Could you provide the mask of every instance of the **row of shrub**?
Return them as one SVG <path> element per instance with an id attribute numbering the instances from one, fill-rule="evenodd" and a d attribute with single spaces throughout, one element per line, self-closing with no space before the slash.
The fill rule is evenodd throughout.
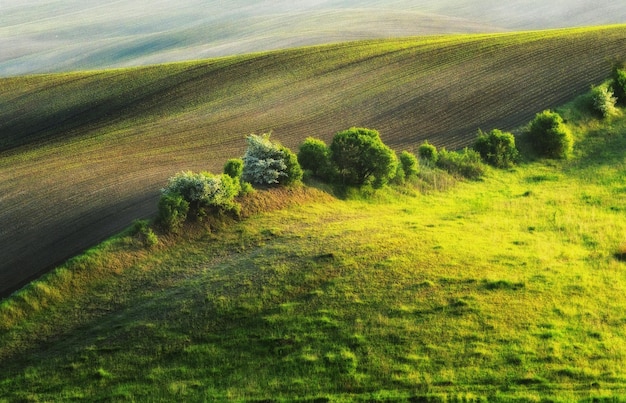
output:
<path id="1" fill-rule="evenodd" d="M 269 134 L 259 135 L 252 134 L 247 137 L 248 148 L 243 158 L 234 158 L 227 161 L 222 174 L 218 175 L 207 172 L 182 172 L 169 179 L 167 186 L 162 189 L 158 207 L 158 219 L 165 230 L 176 233 L 189 218 L 200 219 L 208 215 L 217 216 L 227 214 L 238 216 L 242 207 L 234 200 L 237 196 L 252 192 L 254 186 L 268 186 L 289 185 L 301 180 L 303 173 L 295 154 L 285 147 L 272 142 Z"/>
<path id="2" fill-rule="evenodd" d="M 438 149 L 427 141 L 418 147 L 418 156 L 406 150 L 398 154 L 385 144 L 376 130 L 354 127 L 337 133 L 329 146 L 320 139 L 309 137 L 301 144 L 297 155 L 287 148 L 270 140 L 270 134 L 247 136 L 247 149 L 243 157 L 227 160 L 222 174 L 183 172 L 169 179 L 159 201 L 159 221 L 166 230 L 176 233 L 190 216 L 197 219 L 208 215 L 239 214 L 241 207 L 235 200 L 237 196 L 254 191 L 254 187 L 286 186 L 299 182 L 305 173 L 318 180 L 341 188 L 370 186 L 377 189 L 387 184 L 402 185 L 418 178 L 422 164 L 427 169 L 441 169 L 453 175 L 471 179 L 479 179 L 485 172 L 485 163 L 498 168 L 509 168 L 517 162 L 520 156 L 513 134 L 496 129 L 486 132 L 480 130 L 472 147 L 457 151 L 449 151 L 444 148 Z M 546 110 L 537 114 L 527 127 L 526 136 L 529 145 L 539 157 L 556 158 L 567 158 L 573 150 L 573 139 L 561 116 L 554 111 Z M 592 108 L 603 117 L 617 113 L 616 102 L 626 103 L 626 70 L 623 66 L 614 68 L 611 85 L 593 87 L 591 92 Z"/>
<path id="3" fill-rule="evenodd" d="M 234 158 L 227 161 L 222 174 L 182 172 L 170 178 L 161 195 L 158 205 L 158 220 L 166 231 L 177 233 L 189 218 L 199 220 L 206 216 L 239 215 L 241 207 L 236 201 L 237 196 L 252 192 L 255 187 L 287 186 L 301 181 L 305 172 L 311 177 L 339 188 L 359 188 L 365 186 L 380 188 L 386 184 L 403 185 L 418 178 L 421 164 L 430 169 L 441 169 L 453 175 L 471 179 L 478 179 L 485 173 L 484 162 L 500 168 L 511 167 L 519 156 L 512 134 L 495 129 L 487 133 L 480 131 L 473 148 L 466 148 L 460 151 L 437 150 L 435 146 L 426 142 L 418 148 L 419 158 L 408 150 L 397 154 L 383 142 L 378 131 L 371 129 L 354 127 L 337 133 L 329 146 L 320 139 L 309 137 L 300 146 L 297 156 L 287 148 L 270 140 L 270 134 L 247 136 L 247 150 L 242 158 Z"/>
<path id="4" fill-rule="evenodd" d="M 329 147 L 322 140 L 310 137 L 306 139 L 299 149 L 298 160 L 303 168 L 312 176 L 322 181 L 332 184 L 350 187 L 361 187 L 367 184 L 377 188 L 391 182 L 402 183 L 418 174 L 418 164 L 417 157 L 408 151 L 403 151 L 399 156 L 390 148 L 382 142 L 380 135 L 376 130 L 352 127 L 335 135 Z"/>

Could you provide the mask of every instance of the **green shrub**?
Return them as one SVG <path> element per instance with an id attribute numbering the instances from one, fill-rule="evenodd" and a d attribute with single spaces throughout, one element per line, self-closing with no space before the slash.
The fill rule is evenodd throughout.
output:
<path id="1" fill-rule="evenodd" d="M 426 141 L 418 148 L 418 153 L 419 157 L 429 165 L 434 166 L 438 159 L 438 155 L 437 148 L 433 145 Z"/>
<path id="2" fill-rule="evenodd" d="M 291 185 L 301 180 L 303 176 L 303 171 L 298 161 L 297 155 L 288 148 L 283 146 L 280 147 L 285 165 L 285 170 L 286 176 L 279 183 L 282 185 Z"/>
<path id="3" fill-rule="evenodd" d="M 616 114 L 617 110 L 615 106 L 617 99 L 614 95 L 612 90 L 606 86 L 596 86 L 591 89 L 591 94 L 593 110 L 599 114 L 601 118 L 606 118 L 612 115 Z"/>
<path id="4" fill-rule="evenodd" d="M 419 171 L 419 164 L 416 156 L 408 151 L 403 151 L 398 157 L 398 162 L 396 172 L 394 177 L 392 181 L 393 183 L 401 185 L 405 184 L 407 180 L 414 180 L 418 177 Z"/>
<path id="5" fill-rule="evenodd" d="M 170 179 L 166 188 L 162 189 L 162 195 L 181 195 L 189 204 L 189 208 L 197 215 L 202 215 L 208 212 L 207 210 L 212 210 L 217 213 L 228 212 L 233 212 L 238 213 L 240 206 L 233 200 L 240 192 L 241 188 L 240 181 L 225 174 L 215 175 L 207 172 L 195 173 L 189 171 L 180 173 Z"/>
<path id="6" fill-rule="evenodd" d="M 270 185 L 289 185 L 301 180 L 303 173 L 296 156 L 287 148 L 269 141 L 270 134 L 256 135 L 252 134 L 247 137 L 248 147 L 243 159 L 244 164 L 242 176 L 243 180 L 252 184 L 265 186 Z"/>
<path id="7" fill-rule="evenodd" d="M 407 151 L 403 151 L 399 156 L 400 165 L 399 165 L 402 169 L 406 178 L 416 177 L 419 172 L 419 165 L 417 157 L 414 154 Z"/>
<path id="8" fill-rule="evenodd" d="M 566 158 L 571 154 L 573 147 L 573 139 L 566 127 L 561 116 L 557 113 L 546 109 L 545 111 L 538 113 L 530 124 L 529 129 L 527 133 L 530 144 L 538 155 L 549 158 Z"/>
<path id="9" fill-rule="evenodd" d="M 244 163 L 242 159 L 238 158 L 234 158 L 228 160 L 224 166 L 223 172 L 227 175 L 234 179 L 238 179 L 242 177 Z"/>
<path id="10" fill-rule="evenodd" d="M 309 137 L 300 145 L 298 155 L 298 160 L 302 168 L 311 172 L 313 176 L 323 180 L 332 181 L 332 168 L 330 158 L 330 150 L 323 140 Z"/>
<path id="11" fill-rule="evenodd" d="M 507 168 L 511 166 L 517 161 L 519 153 L 516 147 L 514 136 L 508 132 L 503 132 L 497 129 L 494 129 L 488 133 L 486 133 L 479 129 L 477 139 L 473 147 L 480 155 L 483 160 L 494 167 L 501 168 Z"/>
<path id="12" fill-rule="evenodd" d="M 144 247 L 151 248 L 158 244 L 158 237 L 153 231 L 149 224 L 149 220 L 136 220 L 133 222 L 132 231 L 133 235 L 137 237 Z"/>
<path id="13" fill-rule="evenodd" d="M 359 187 L 369 183 L 376 187 L 381 187 L 396 174 L 397 158 L 394 151 L 383 143 L 378 132 L 370 129 L 353 127 L 353 128 L 337 133 L 334 137 L 330 147 L 331 153 L 331 160 L 336 169 L 342 184 Z"/>
<path id="14" fill-rule="evenodd" d="M 437 166 L 451 174 L 473 180 L 477 180 L 484 175 L 484 166 L 482 162 L 480 154 L 474 150 L 466 148 L 460 152 L 448 151 L 443 147 L 438 153 Z"/>
<path id="15" fill-rule="evenodd" d="M 253 187 L 249 182 L 241 181 L 240 185 L 241 187 L 241 191 L 240 189 L 239 195 L 245 195 L 254 193 L 254 191 L 255 191 Z"/>
<path id="16" fill-rule="evenodd" d="M 167 194 L 162 194 L 158 204 L 158 218 L 160 223 L 166 230 L 174 233 L 178 232 L 186 220 L 189 209 L 189 202 L 183 198 L 184 197 L 177 193 L 171 193 Z"/>
<path id="17" fill-rule="evenodd" d="M 144 245 L 149 248 L 151 248 L 157 245 L 159 241 L 157 236 L 153 231 L 150 227 L 144 235 Z"/>
<path id="18" fill-rule="evenodd" d="M 623 64 L 616 64 L 613 69 L 612 80 L 612 87 L 616 98 L 618 103 L 622 105 L 626 105 L 626 69 Z"/>
<path id="19" fill-rule="evenodd" d="M 396 171 L 391 180 L 391 183 L 400 185 L 404 185 L 406 182 L 406 175 L 404 170 L 402 166 L 402 164 L 397 164 Z"/>

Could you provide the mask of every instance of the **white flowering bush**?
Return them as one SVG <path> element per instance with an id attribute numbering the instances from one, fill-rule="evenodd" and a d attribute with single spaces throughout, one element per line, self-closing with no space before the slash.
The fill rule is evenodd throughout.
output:
<path id="1" fill-rule="evenodd" d="M 243 158 L 244 163 L 242 177 L 243 181 L 262 186 L 273 185 L 287 185 L 296 182 L 302 178 L 302 171 L 295 155 L 287 148 L 269 141 L 270 134 L 256 135 L 252 134 L 247 137 L 248 148 Z"/>
<path id="2" fill-rule="evenodd" d="M 179 195 L 188 202 L 190 207 L 194 209 L 198 213 L 206 212 L 206 209 L 213 208 L 219 212 L 224 211 L 238 211 L 238 205 L 234 200 L 241 188 L 238 180 L 225 174 L 219 175 L 214 175 L 207 172 L 195 173 L 189 171 L 182 172 L 169 179 L 168 184 L 162 191 L 163 196 Z"/>
<path id="3" fill-rule="evenodd" d="M 605 86 L 598 86 L 592 88 L 591 95 L 592 93 L 593 106 L 594 110 L 598 112 L 603 118 L 606 118 L 617 113 L 616 105 L 617 99 L 614 95 L 613 90 Z"/>

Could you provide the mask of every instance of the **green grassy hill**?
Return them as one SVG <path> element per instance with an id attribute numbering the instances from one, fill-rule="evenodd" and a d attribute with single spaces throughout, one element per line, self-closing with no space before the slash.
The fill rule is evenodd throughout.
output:
<path id="1" fill-rule="evenodd" d="M 312 187 L 258 192 L 242 200 L 247 219 L 213 227 L 189 226 L 180 238 L 161 237 L 160 245 L 148 251 L 126 232 L 78 257 L 0 304 L 0 401 L 64 401 L 76 399 L 122 401 L 620 401 L 626 398 L 626 264 L 618 259 L 626 250 L 626 157 L 626 116 L 600 122 L 587 112 L 581 99 L 561 109 L 577 141 L 572 160 L 526 162 L 508 171 L 490 170 L 482 182 L 454 182 L 448 177 L 423 168 L 420 176 L 432 186 L 428 193 L 408 189 L 382 190 L 368 199 L 337 200 Z"/>
<path id="2" fill-rule="evenodd" d="M 127 226 L 132 219 L 155 213 L 155 197 L 169 176 L 183 169 L 219 171 L 227 158 L 243 154 L 244 135 L 272 130 L 275 138 L 294 149 L 308 135 L 328 140 L 335 132 L 354 125 L 379 129 L 385 142 L 398 150 L 411 149 L 425 140 L 452 149 L 467 145 L 474 137 L 477 129 L 512 128 L 528 121 L 538 111 L 562 103 L 607 78 L 612 58 L 623 57 L 624 26 L 494 35 L 462 35 L 359 42 L 141 68 L 19 77 L 0 80 L 0 195 L 0 221 L 4 223 L 0 236 L 0 282 L 3 294 L 48 268 Z"/>

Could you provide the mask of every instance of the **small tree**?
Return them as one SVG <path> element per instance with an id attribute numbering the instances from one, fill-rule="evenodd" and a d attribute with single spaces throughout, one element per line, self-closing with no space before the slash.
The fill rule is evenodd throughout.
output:
<path id="1" fill-rule="evenodd" d="M 596 86 L 592 88 L 591 95 L 593 104 L 593 108 L 602 118 L 606 118 L 617 113 L 616 105 L 617 99 L 614 95 L 612 90 L 606 86 Z"/>
<path id="2" fill-rule="evenodd" d="M 529 129 L 527 134 L 531 145 L 537 154 L 544 157 L 553 158 L 566 158 L 571 154 L 573 147 L 573 138 L 565 126 L 562 118 L 558 113 L 546 110 L 538 113 L 530 124 Z"/>
<path id="3" fill-rule="evenodd" d="M 295 155 L 287 148 L 271 142 L 269 138 L 271 134 L 256 135 L 252 134 L 247 137 L 248 147 L 243 159 L 244 164 L 243 168 L 242 179 L 253 184 L 265 186 L 268 185 L 288 185 L 300 180 L 302 177 L 302 170 Z"/>
<path id="4" fill-rule="evenodd" d="M 515 144 L 515 139 L 513 134 L 494 129 L 488 133 L 486 133 L 479 129 L 478 136 L 473 148 L 478 152 L 483 160 L 489 164 L 498 168 L 506 168 L 512 166 L 516 161 L 519 154 Z"/>
<path id="5" fill-rule="evenodd" d="M 288 147 L 280 146 L 285 166 L 285 173 L 286 175 L 283 180 L 278 182 L 282 185 L 291 185 L 301 180 L 303 176 L 303 171 L 298 161 L 297 155 L 292 152 Z"/>
<path id="6" fill-rule="evenodd" d="M 300 146 L 297 158 L 302 168 L 311 172 L 316 177 L 324 180 L 328 180 L 332 179 L 332 170 L 330 158 L 330 150 L 323 140 L 309 137 Z"/>
<path id="7" fill-rule="evenodd" d="M 397 158 L 394 152 L 383 143 L 378 132 L 370 129 L 353 127 L 353 128 L 337 133 L 334 137 L 330 147 L 331 153 L 331 161 L 336 167 L 343 184 L 353 186 L 362 186 L 370 181 L 374 187 L 380 187 L 393 177 L 396 171 Z"/>
<path id="8" fill-rule="evenodd" d="M 224 166 L 223 173 L 234 179 L 240 179 L 242 175 L 244 163 L 242 159 L 238 158 L 234 158 L 228 160 Z"/>
<path id="9" fill-rule="evenodd" d="M 438 155 L 437 148 L 433 145 L 426 141 L 421 144 L 418 150 L 418 154 L 421 159 L 430 165 L 435 165 L 438 159 Z"/>
<path id="10" fill-rule="evenodd" d="M 242 177 L 244 164 L 243 160 L 239 158 L 234 158 L 227 161 L 224 167 L 224 173 L 239 182 L 240 186 L 240 190 L 239 195 L 243 195 L 248 194 L 253 192 L 254 190 L 251 184 L 244 181 Z"/>
<path id="11" fill-rule="evenodd" d="M 612 77 L 612 87 L 616 98 L 618 103 L 622 105 L 626 105 L 626 69 L 623 63 L 616 63 L 613 68 Z"/>
<path id="12" fill-rule="evenodd" d="M 403 151 L 399 156 L 400 165 L 403 171 L 406 178 L 409 178 L 417 176 L 419 172 L 419 163 L 417 158 L 414 154 L 407 151 Z"/>

